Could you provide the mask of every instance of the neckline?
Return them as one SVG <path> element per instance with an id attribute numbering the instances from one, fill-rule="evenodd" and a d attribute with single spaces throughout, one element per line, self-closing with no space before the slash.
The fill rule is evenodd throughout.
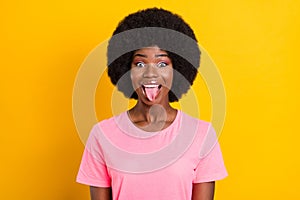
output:
<path id="1" fill-rule="evenodd" d="M 175 124 L 181 124 L 177 121 L 181 119 L 181 111 L 179 110 L 177 110 L 176 116 L 172 123 L 167 127 L 159 131 L 150 132 L 139 128 L 131 121 L 128 111 L 124 112 L 118 116 L 116 118 L 116 122 L 121 130 L 127 134 L 133 137 L 142 138 L 146 139 L 147 138 L 153 137 L 157 135 L 163 134 L 167 132 L 175 126 L 177 125 Z"/>

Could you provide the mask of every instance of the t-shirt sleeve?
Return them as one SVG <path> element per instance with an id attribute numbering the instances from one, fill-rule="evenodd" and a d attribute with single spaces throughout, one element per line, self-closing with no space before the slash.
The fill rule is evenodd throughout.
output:
<path id="1" fill-rule="evenodd" d="M 95 125 L 89 135 L 82 158 L 79 170 L 77 176 L 76 181 L 79 183 L 97 187 L 110 187 L 111 185 L 111 179 L 108 173 L 108 171 L 104 161 L 100 144 L 97 137 L 97 132 L 98 134 L 99 129 L 98 125 Z"/>
<path id="2" fill-rule="evenodd" d="M 218 141 L 214 128 L 210 125 L 208 129 L 207 134 L 201 146 L 200 155 L 199 153 L 200 160 L 195 170 L 195 177 L 193 183 L 198 183 L 214 181 L 219 180 L 224 178 L 228 175 L 224 163 L 221 150 Z"/>

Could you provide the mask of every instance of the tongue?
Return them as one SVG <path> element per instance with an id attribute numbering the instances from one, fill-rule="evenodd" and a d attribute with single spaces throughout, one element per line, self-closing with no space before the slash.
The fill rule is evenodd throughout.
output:
<path id="1" fill-rule="evenodd" d="M 159 92 L 159 88 L 157 87 L 146 87 L 144 88 L 145 90 L 146 95 L 148 99 L 148 100 L 153 101 L 154 101 Z"/>

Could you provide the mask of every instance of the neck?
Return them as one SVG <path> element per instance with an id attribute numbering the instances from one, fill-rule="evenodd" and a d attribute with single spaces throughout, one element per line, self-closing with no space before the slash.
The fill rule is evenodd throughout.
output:
<path id="1" fill-rule="evenodd" d="M 147 105 L 140 101 L 138 101 L 136 105 L 130 110 L 129 111 L 129 115 L 131 119 L 132 122 L 142 129 L 149 131 L 154 131 L 161 130 L 169 126 L 174 120 L 176 118 L 177 110 L 171 107 L 169 103 L 161 104 Z"/>
<path id="2" fill-rule="evenodd" d="M 161 103 L 163 104 L 158 104 L 148 105 L 140 101 L 138 101 L 136 105 L 130 110 L 130 113 L 131 117 L 138 117 L 140 120 L 145 121 L 149 123 L 157 121 L 166 121 L 168 115 L 172 115 L 174 113 L 175 109 L 170 106 L 169 102 Z"/>

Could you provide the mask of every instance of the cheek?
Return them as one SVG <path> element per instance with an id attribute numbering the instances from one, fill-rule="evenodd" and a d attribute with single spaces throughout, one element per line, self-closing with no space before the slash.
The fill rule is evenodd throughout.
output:
<path id="1" fill-rule="evenodd" d="M 163 74 L 163 78 L 164 77 L 166 83 L 172 83 L 173 79 L 173 70 L 172 69 L 167 71 Z"/>
<path id="2" fill-rule="evenodd" d="M 130 74 L 130 78 L 132 83 L 133 82 L 135 78 L 135 76 L 132 71 L 131 69 Z"/>
<path id="3" fill-rule="evenodd" d="M 134 82 L 137 80 L 138 76 L 138 75 L 136 70 L 132 70 L 131 68 L 130 75 L 131 81 Z"/>
<path id="4" fill-rule="evenodd" d="M 131 82 L 134 89 L 135 91 L 139 86 L 139 80 L 140 82 L 139 73 L 135 70 L 131 70 L 130 75 Z"/>

